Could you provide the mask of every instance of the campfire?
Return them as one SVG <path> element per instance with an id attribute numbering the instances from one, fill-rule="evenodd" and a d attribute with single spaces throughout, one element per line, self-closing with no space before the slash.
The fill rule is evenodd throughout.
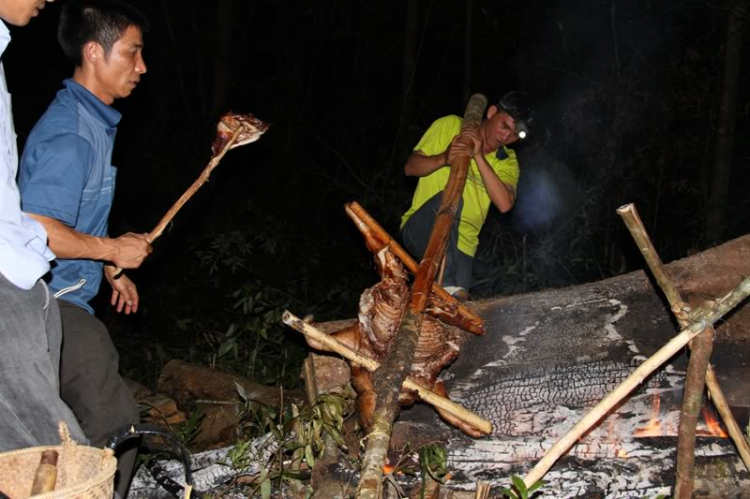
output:
<path id="1" fill-rule="evenodd" d="M 694 487 L 694 458 L 716 452 L 695 444 L 697 434 L 720 440 L 727 434 L 714 422 L 697 425 L 705 385 L 744 461 L 740 466 L 750 467 L 750 447 L 734 419 L 709 360 L 713 348 L 714 324 L 750 295 L 750 278 L 694 310 L 687 304 L 662 264 L 632 204 L 618 210 L 670 304 L 680 332 L 675 336 L 667 333 L 657 351 L 644 352 L 632 337 L 635 330 L 624 326 L 630 320 L 643 321 L 635 311 L 634 289 L 591 287 L 561 301 L 538 303 L 536 311 L 516 314 L 502 306 L 478 313 L 452 300 L 435 282 L 450 228 L 464 186 L 469 157 L 458 157 L 452 167 L 426 251 L 419 266 L 354 202 L 346 210 L 364 236 L 368 248 L 375 254 L 382 281 L 362 294 L 358 322 L 329 336 L 286 311 L 283 321 L 307 336 L 310 346 L 339 353 L 351 362 L 352 381 L 358 393 L 359 416 L 367 435 L 357 497 L 380 498 L 385 463 L 400 403 L 412 403 L 416 396 L 435 405 L 441 416 L 465 434 L 445 434 L 455 486 L 475 488 L 480 480 L 498 481 L 512 474 L 524 474 L 522 486 L 531 487 L 544 477 L 552 482 L 553 497 L 579 497 L 582 490 L 644 495 L 665 493 L 677 475 L 675 497 L 689 497 Z M 484 335 L 489 322 L 499 331 L 492 344 L 480 340 L 461 342 L 446 327 L 457 326 L 469 333 Z M 561 459 L 595 460 L 590 472 L 584 467 L 573 478 L 568 470 L 551 469 Z M 477 94 L 469 101 L 463 127 L 471 126 L 486 105 L 486 98 Z M 687 346 L 691 352 L 690 363 L 682 372 L 668 362 Z M 663 439 L 668 432 L 679 436 L 678 445 L 652 445 L 651 441 Z M 666 404 L 664 394 L 684 389 L 684 397 L 675 398 L 677 404 Z M 410 290 L 401 263 L 416 275 Z M 663 331 L 672 331 L 672 317 Z M 457 354 L 460 347 L 473 352 Z M 458 357 L 448 372 L 442 371 Z"/>
<path id="2" fill-rule="evenodd" d="M 394 431 L 392 448 L 416 448 L 432 440 L 447 442 L 451 478 L 446 486 L 453 490 L 474 490 L 480 481 L 507 486 L 510 475 L 525 476 L 594 406 L 625 381 L 659 346 L 673 335 L 674 323 L 644 274 L 633 274 L 602 283 L 595 283 L 544 294 L 472 303 L 472 311 L 482 317 L 488 330 L 486 337 L 460 336 L 461 355 L 441 376 L 454 401 L 492 424 L 492 432 L 487 438 L 473 439 L 443 425 L 430 409 L 422 405 L 403 411 Z M 648 376 L 640 386 L 612 408 L 572 446 L 565 456 L 543 477 L 547 483 L 542 490 L 544 497 L 578 497 L 582 496 L 639 497 L 673 493 L 679 420 L 686 375 L 685 357 L 677 357 Z M 695 452 L 700 466 L 718 462 L 729 472 L 725 485 L 730 491 L 750 484 L 732 440 L 709 402 L 705 402 L 700 412 Z M 718 272 L 717 263 L 700 261 L 701 272 Z M 352 480 L 351 471 L 337 470 L 341 480 Z M 387 467 L 404 484 L 410 479 Z M 679 263 L 674 272 L 687 272 Z M 744 427 L 748 423 L 745 415 L 739 422 Z M 701 481 L 695 486 L 710 487 Z"/>

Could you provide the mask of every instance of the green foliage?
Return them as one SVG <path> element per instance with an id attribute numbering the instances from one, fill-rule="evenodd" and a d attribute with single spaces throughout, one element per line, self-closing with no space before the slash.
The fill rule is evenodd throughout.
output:
<path id="1" fill-rule="evenodd" d="M 348 385 L 341 395 L 327 393 L 318 396 L 312 406 L 306 406 L 298 411 L 296 407 L 292 408 L 297 415 L 286 423 L 287 428 L 295 431 L 296 435 L 295 443 L 286 446 L 288 451 L 300 451 L 304 461 L 312 468 L 316 459 L 322 457 L 325 449 L 325 440 L 326 436 L 330 437 L 339 448 L 346 448 L 344 437 L 344 421 L 349 415 L 353 414 L 355 393 Z"/>
<path id="2" fill-rule="evenodd" d="M 501 488 L 502 495 L 511 499 L 528 499 L 533 497 L 534 493 L 540 489 L 544 485 L 544 481 L 540 480 L 536 482 L 530 487 L 527 488 L 523 479 L 517 476 L 512 476 L 511 479 L 514 485 L 510 488 L 505 487 Z"/>
<path id="3" fill-rule="evenodd" d="M 205 415 L 196 409 L 191 411 L 190 415 L 186 422 L 178 427 L 176 432 L 174 432 L 178 439 L 183 445 L 187 446 L 191 443 L 200 431 L 200 425 Z"/>
<path id="4" fill-rule="evenodd" d="M 448 471 L 447 468 L 447 452 L 444 446 L 433 444 L 428 444 L 419 449 L 420 474 L 422 481 L 420 493 L 420 499 L 424 499 L 428 476 L 434 480 L 442 484 Z"/>
<path id="5" fill-rule="evenodd" d="M 354 411 L 354 391 L 348 386 L 342 394 L 322 394 L 314 402 L 299 409 L 294 405 L 287 406 L 281 411 L 274 407 L 258 405 L 247 399 L 241 387 L 237 385 L 239 395 L 244 404 L 240 417 L 242 428 L 244 433 L 243 438 L 229 451 L 227 464 L 235 469 L 242 469 L 257 461 L 257 456 L 252 452 L 263 450 L 253 448 L 251 444 L 258 437 L 270 434 L 271 438 L 265 439 L 264 446 L 277 446 L 278 450 L 252 483 L 254 490 L 248 495 L 252 496 L 259 491 L 263 498 L 270 494 L 273 482 L 278 480 L 279 486 L 297 481 L 309 479 L 309 472 L 300 472 L 300 466 L 305 462 L 310 470 L 315 465 L 315 461 L 323 455 L 325 448 L 325 438 L 330 436 L 339 448 L 345 449 L 344 434 L 344 422 Z"/>

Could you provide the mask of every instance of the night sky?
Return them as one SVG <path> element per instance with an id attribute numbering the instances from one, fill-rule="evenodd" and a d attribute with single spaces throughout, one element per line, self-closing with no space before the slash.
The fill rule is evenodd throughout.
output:
<path id="1" fill-rule="evenodd" d="M 207 186 L 187 205 L 137 276 L 144 298 L 154 301 L 160 285 L 182 290 L 181 301 L 190 302 L 196 292 L 184 282 L 200 280 L 195 257 L 220 235 L 237 233 L 254 238 L 244 269 L 226 283 L 211 275 L 213 289 L 229 293 L 244 280 L 257 280 L 300 302 L 299 308 L 334 310 L 330 315 L 352 316 L 359 292 L 377 278 L 361 238 L 344 214 L 343 203 L 356 199 L 395 236 L 399 217 L 408 206 L 416 182 L 402 174 L 407 156 L 431 122 L 446 114 L 462 115 L 469 92 L 483 92 L 492 102 L 507 90 L 524 89 L 533 95 L 536 119 L 531 139 L 517 147 L 522 173 L 517 205 L 508 216 L 491 211 L 475 266 L 475 296 L 506 294 L 601 279 L 644 266 L 614 209 L 634 201 L 665 262 L 710 245 L 704 235 L 705 215 L 713 174 L 727 12 L 723 2 L 691 0 L 527 1 L 357 1 L 144 0 L 130 2 L 145 11 L 151 22 L 144 55 L 149 70 L 132 96 L 114 104 L 123 113 L 113 161 L 119 169 L 117 198 L 110 225 L 111 234 L 149 231 L 207 163 L 217 117 L 227 110 L 252 113 L 274 125 L 259 142 L 229 153 Z M 62 0 L 50 5 L 27 28 L 16 30 L 4 60 L 20 144 L 72 69 L 63 58 L 54 33 Z M 748 50 L 743 52 L 740 69 L 731 175 L 721 238 L 726 240 L 748 232 L 749 95 L 747 82 Z M 181 315 L 159 301 L 159 313 L 172 318 Z M 347 300 L 346 306 L 323 308 L 322 304 Z"/>

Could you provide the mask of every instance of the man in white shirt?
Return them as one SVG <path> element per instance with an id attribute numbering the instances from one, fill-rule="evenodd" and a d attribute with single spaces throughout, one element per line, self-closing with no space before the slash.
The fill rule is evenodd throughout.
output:
<path id="1" fill-rule="evenodd" d="M 45 7 L 45 0 L 0 0 L 0 69 L 0 422 L 0 451 L 43 445 L 59 444 L 58 421 L 66 421 L 75 440 L 87 442 L 70 408 L 60 399 L 59 380 L 60 349 L 62 336 L 58 305 L 41 278 L 50 268 L 49 261 L 56 257 L 47 246 L 47 235 L 43 227 L 21 211 L 19 193 L 16 182 L 18 155 L 11 111 L 11 102 L 6 83 L 2 57 L 10 42 L 10 33 L 5 23 L 23 27 Z"/>

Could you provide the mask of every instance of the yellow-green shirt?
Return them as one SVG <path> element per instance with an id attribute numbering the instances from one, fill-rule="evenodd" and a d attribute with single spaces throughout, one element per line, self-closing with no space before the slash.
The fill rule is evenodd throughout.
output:
<path id="1" fill-rule="evenodd" d="M 473 257 L 477 250 L 479 233 L 487 217 L 491 201 L 483 182 L 476 163 L 472 158 L 463 195 L 463 206 L 459 226 L 459 235 L 458 248 L 464 253 Z M 461 130 L 462 119 L 454 114 L 436 120 L 426 132 L 414 150 L 429 156 L 437 155 L 445 151 L 452 140 Z M 427 176 L 420 178 L 409 210 L 402 216 L 401 227 L 426 202 L 445 188 L 450 174 L 450 167 L 442 167 Z M 495 150 L 484 157 L 502 182 L 511 187 L 515 192 L 519 177 L 519 165 L 514 151 L 504 148 L 508 158 L 498 160 Z"/>

